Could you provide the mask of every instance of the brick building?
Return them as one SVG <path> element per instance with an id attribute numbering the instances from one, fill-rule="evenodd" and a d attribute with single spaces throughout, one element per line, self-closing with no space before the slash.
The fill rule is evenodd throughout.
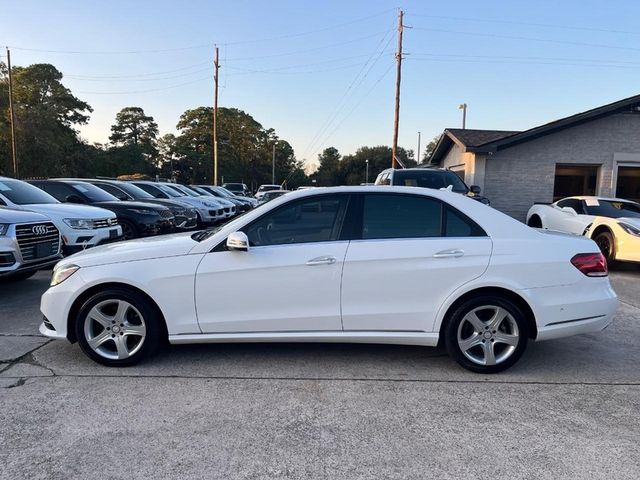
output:
<path id="1" fill-rule="evenodd" d="M 534 202 L 551 202 L 559 198 L 574 195 L 590 195 L 613 196 L 640 201 L 640 95 L 638 95 L 521 132 L 507 131 L 460 129 L 445 129 L 430 159 L 431 164 L 450 168 L 461 176 L 468 185 L 478 185 L 496 208 L 520 220 L 524 220 L 528 210 Z"/>

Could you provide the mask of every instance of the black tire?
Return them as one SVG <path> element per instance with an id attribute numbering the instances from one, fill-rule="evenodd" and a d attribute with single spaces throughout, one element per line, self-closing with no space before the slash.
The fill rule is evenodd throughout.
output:
<path id="1" fill-rule="evenodd" d="M 527 224 L 529 226 L 533 228 L 543 228 L 542 222 L 539 216 L 537 215 L 532 215 Z"/>
<path id="2" fill-rule="evenodd" d="M 495 295 L 484 295 L 468 299 L 456 308 L 448 318 L 443 331 L 446 349 L 451 358 L 464 368 L 473 372 L 489 374 L 503 371 L 514 365 L 523 354 L 527 346 L 529 334 L 526 316 L 517 305 L 503 297 Z M 483 320 L 482 326 L 488 324 L 482 317 L 486 312 L 490 312 L 493 307 L 502 309 L 509 314 L 498 328 L 506 330 L 508 326 L 513 327 L 511 333 L 515 332 L 517 326 L 517 335 L 508 337 L 513 341 L 518 343 L 514 345 L 508 345 L 494 339 L 495 331 L 487 330 L 488 334 L 493 336 L 487 338 L 483 337 L 486 332 L 482 329 L 482 335 L 476 337 L 481 343 L 468 350 L 470 356 L 474 356 L 478 349 L 484 353 L 485 345 L 490 348 L 498 360 L 501 355 L 505 355 L 505 358 L 492 365 L 480 364 L 471 360 L 462 350 L 459 344 L 458 333 L 471 325 L 465 320 L 465 316 L 477 309 L 478 316 Z M 499 331 L 498 334 L 503 334 L 508 332 Z"/>
<path id="3" fill-rule="evenodd" d="M 118 220 L 122 228 L 123 234 L 123 239 L 125 240 L 134 239 L 139 237 L 138 229 L 131 221 L 122 219 L 124 220 Z"/>
<path id="4" fill-rule="evenodd" d="M 615 261 L 616 252 L 615 251 L 615 243 L 613 235 L 607 229 L 597 234 L 593 239 L 596 243 L 609 264 L 613 264 Z"/>
<path id="5" fill-rule="evenodd" d="M 163 321 L 156 309 L 147 298 L 137 292 L 123 288 L 112 288 L 100 292 L 87 299 L 81 307 L 75 320 L 75 331 L 78 342 L 84 353 L 90 358 L 98 363 L 112 367 L 124 367 L 136 364 L 155 353 L 166 335 L 163 326 Z M 114 338 L 124 334 L 126 327 L 119 326 L 113 322 L 112 328 L 104 328 L 105 332 L 100 332 L 96 337 L 104 333 L 113 338 L 107 338 L 100 347 L 101 354 L 90 346 L 86 333 L 86 322 L 98 323 L 87 319 L 94 306 L 105 305 L 105 309 L 112 308 L 111 303 L 117 306 L 119 302 L 124 302 L 133 307 L 127 311 L 129 321 L 136 323 L 142 318 L 141 324 L 146 329 L 140 345 L 136 344 L 136 335 L 121 337 L 126 343 L 128 339 L 133 339 L 135 344 L 134 353 L 126 358 L 119 359 L 105 357 L 111 353 L 118 355 L 117 342 Z M 106 314 L 105 310 L 101 311 Z"/>
<path id="6" fill-rule="evenodd" d="M 31 270 L 33 271 L 21 272 L 8 276 L 7 279 L 9 281 L 22 281 L 30 278 L 36 274 L 38 270 Z"/>

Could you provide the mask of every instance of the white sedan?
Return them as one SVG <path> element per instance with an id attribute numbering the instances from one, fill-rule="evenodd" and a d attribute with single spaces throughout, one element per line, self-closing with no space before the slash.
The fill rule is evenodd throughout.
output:
<path id="1" fill-rule="evenodd" d="M 640 262 L 640 204 L 624 199 L 587 196 L 577 196 L 562 199 L 550 205 L 538 204 L 532 206 L 527 215 L 527 224 L 532 227 L 541 228 L 579 235 L 583 235 L 594 240 L 608 261 L 625 261 Z"/>
<path id="2" fill-rule="evenodd" d="M 109 366 L 132 365 L 153 352 L 167 339 L 174 344 L 230 342 L 360 342 L 435 346 L 442 343 L 457 362 L 471 371 L 488 373 L 501 371 L 516 363 L 529 342 L 600 331 L 611 322 L 618 300 L 608 280 L 606 262 L 595 243 L 588 239 L 538 231 L 469 198 L 454 193 L 429 189 L 375 186 L 322 188 L 293 192 L 257 208 L 223 226 L 191 234 L 179 234 L 124 242 L 92 249 L 63 260 L 55 267 L 50 288 L 42 296 L 41 309 L 45 317 L 39 331 L 49 337 L 77 342 L 89 358 Z"/>

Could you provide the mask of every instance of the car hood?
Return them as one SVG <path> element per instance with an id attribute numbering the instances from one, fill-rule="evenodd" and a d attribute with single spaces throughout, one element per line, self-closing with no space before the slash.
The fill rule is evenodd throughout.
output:
<path id="1" fill-rule="evenodd" d="M 187 255 L 197 242 L 191 238 L 192 233 L 178 233 L 176 234 L 122 241 L 95 247 L 88 249 L 65 258 L 59 265 L 75 264 L 81 267 L 86 267 L 143 260 L 154 258 L 163 258 Z"/>
<path id="2" fill-rule="evenodd" d="M 158 205 L 151 203 L 146 203 L 142 201 L 121 201 L 111 201 L 97 202 L 96 205 L 111 209 L 112 208 L 117 208 L 124 209 L 122 208 L 130 209 L 128 208 L 140 209 L 163 210 Z"/>
<path id="3" fill-rule="evenodd" d="M 102 208 L 75 204 L 59 203 L 52 203 L 50 204 L 33 204 L 20 206 L 24 209 L 33 212 L 44 214 L 53 218 L 73 218 L 96 219 L 114 218 L 115 214 L 108 210 Z"/>
<path id="4" fill-rule="evenodd" d="M 51 221 L 47 216 L 28 211 L 21 210 L 17 210 L 0 207 L 0 223 L 27 223 L 36 222 Z"/>
<path id="5" fill-rule="evenodd" d="M 640 229 L 640 218 L 626 217 L 622 217 L 624 218 L 618 218 L 617 221 L 620 222 L 630 225 L 639 229 Z"/>

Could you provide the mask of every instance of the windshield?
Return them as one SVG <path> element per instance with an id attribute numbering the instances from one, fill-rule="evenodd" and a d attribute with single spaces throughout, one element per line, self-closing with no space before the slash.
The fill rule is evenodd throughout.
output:
<path id="1" fill-rule="evenodd" d="M 212 196 L 213 194 L 210 192 L 200 187 L 194 186 L 189 187 L 196 192 L 202 195 L 208 196 Z"/>
<path id="2" fill-rule="evenodd" d="M 171 197 L 182 197 L 187 196 L 187 195 L 179 190 L 175 190 L 169 186 L 164 184 L 156 184 L 158 185 L 154 185 L 161 190 L 163 192 Z"/>
<path id="3" fill-rule="evenodd" d="M 189 189 L 183 187 L 183 186 L 179 185 L 169 184 L 165 184 L 165 186 L 178 192 L 182 193 L 186 196 L 196 197 L 199 196 L 199 195 Z"/>
<path id="4" fill-rule="evenodd" d="M 640 204 L 631 202 L 613 201 L 594 199 L 585 200 L 586 210 L 588 215 L 600 216 L 612 218 L 620 218 L 625 217 L 636 218 L 640 218 Z"/>
<path id="5" fill-rule="evenodd" d="M 244 184 L 238 183 L 228 183 L 223 185 L 223 188 L 225 188 L 229 190 L 237 191 L 241 191 L 244 190 Z"/>
<path id="6" fill-rule="evenodd" d="M 18 205 L 39 204 L 48 204 L 59 203 L 56 199 L 42 190 L 28 183 L 16 180 L 6 179 L 0 181 L 0 194 L 7 198 L 11 202 Z"/>
<path id="7" fill-rule="evenodd" d="M 85 196 L 92 202 L 115 201 L 119 201 L 116 197 L 99 188 L 94 185 L 86 183 L 71 183 L 70 185 L 77 191 L 81 193 Z"/>
<path id="8" fill-rule="evenodd" d="M 281 187 L 278 185 L 263 185 L 261 186 L 260 186 L 258 191 L 261 192 L 263 192 L 275 190 L 279 190 Z"/>
<path id="9" fill-rule="evenodd" d="M 218 187 L 214 189 L 216 190 L 215 191 L 226 197 L 237 197 L 232 192 L 223 187 Z"/>
<path id="10" fill-rule="evenodd" d="M 156 197 L 148 193 L 139 187 L 135 185 L 126 183 L 120 183 L 116 186 L 136 199 L 152 199 Z"/>
<path id="11" fill-rule="evenodd" d="M 445 170 L 431 170 L 425 169 L 424 171 L 412 170 L 396 170 L 393 175 L 393 185 L 402 186 L 409 186 L 422 187 L 436 189 L 446 188 L 452 185 L 452 190 L 457 193 L 467 193 L 469 190 L 463 181 L 453 172 Z"/>

